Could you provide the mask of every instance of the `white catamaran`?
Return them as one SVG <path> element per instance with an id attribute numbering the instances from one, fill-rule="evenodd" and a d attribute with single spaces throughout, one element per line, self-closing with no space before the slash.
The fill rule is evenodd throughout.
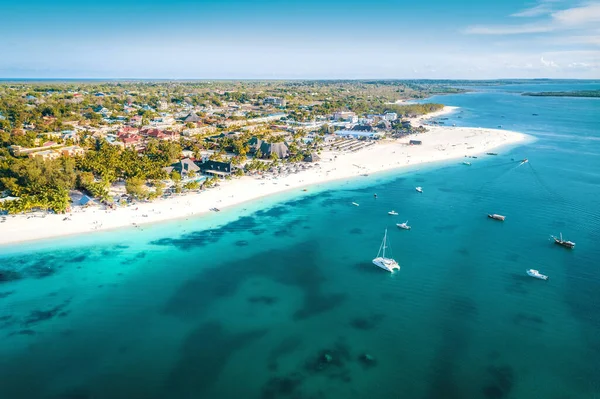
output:
<path id="1" fill-rule="evenodd" d="M 385 254 L 387 246 L 387 228 L 385 231 L 384 237 L 379 250 L 376 258 L 372 262 L 377 266 L 390 272 L 392 272 L 395 270 L 400 270 L 400 266 L 398 264 L 394 259 L 385 257 Z"/>

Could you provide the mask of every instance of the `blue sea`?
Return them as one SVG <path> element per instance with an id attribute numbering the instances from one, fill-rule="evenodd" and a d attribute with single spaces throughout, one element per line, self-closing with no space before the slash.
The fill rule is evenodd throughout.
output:
<path id="1" fill-rule="evenodd" d="M 481 155 L 467 166 L 456 160 L 411 170 L 383 173 L 282 194 L 200 218 L 165 223 L 139 229 L 96 233 L 0 248 L 0 399 L 80 399 L 345 398 L 499 399 L 506 398 L 599 398 L 600 390 L 600 99 L 520 96 L 520 92 L 599 89 L 600 82 L 541 83 L 471 87 L 472 92 L 427 99 L 461 107 L 441 123 L 504 128 L 531 134 L 536 140 L 519 147 L 498 150 L 498 156 Z M 393 275 L 371 265 L 387 228 L 392 252 L 402 269 Z M 551 243 L 551 233 L 576 242 L 572 251 Z M 532 268 L 550 276 L 547 282 L 528 277 L 524 270 Z M 488 212 L 506 215 L 505 223 L 487 219 Z M 394 224 L 408 219 L 411 231 L 399 230 Z M 396 218 L 387 214 L 391 208 L 400 213 Z M 415 193 L 415 186 L 423 186 L 424 194 Z"/>

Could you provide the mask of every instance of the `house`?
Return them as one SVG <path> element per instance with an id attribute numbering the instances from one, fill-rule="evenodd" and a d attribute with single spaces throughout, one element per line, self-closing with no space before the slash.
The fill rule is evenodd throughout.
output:
<path id="1" fill-rule="evenodd" d="M 289 150 L 288 146 L 285 142 L 271 143 L 261 140 L 255 137 L 253 137 L 248 143 L 250 147 L 250 153 L 256 153 L 259 149 L 262 154 L 262 158 L 269 158 L 274 154 L 281 159 L 286 158 L 289 154 Z"/>
<path id="2" fill-rule="evenodd" d="M 192 112 L 190 112 L 183 120 L 184 123 L 197 123 L 201 121 L 201 119 L 196 113 Z"/>
<path id="3" fill-rule="evenodd" d="M 61 155 L 60 153 L 52 150 L 44 150 L 46 151 L 41 151 L 35 152 L 28 154 L 29 158 L 36 159 L 48 160 L 55 159 L 59 158 Z"/>
<path id="4" fill-rule="evenodd" d="M 135 126 L 141 125 L 142 119 L 143 118 L 139 115 L 135 115 L 130 118 L 130 120 L 131 124 Z"/>
<path id="5" fill-rule="evenodd" d="M 141 139 L 138 135 L 132 134 L 128 134 L 130 135 L 125 135 L 119 136 L 120 141 L 123 142 L 123 146 L 126 148 L 133 148 L 139 145 L 141 141 Z"/>
<path id="6" fill-rule="evenodd" d="M 421 145 L 422 143 L 422 141 L 420 140 L 410 140 L 409 143 L 409 145 Z"/>
<path id="7" fill-rule="evenodd" d="M 285 107 L 286 105 L 286 100 L 282 98 L 276 97 L 268 97 L 264 99 L 263 103 L 266 105 L 273 105 L 279 107 Z"/>
<path id="8" fill-rule="evenodd" d="M 389 130 L 391 129 L 391 124 L 388 120 L 382 119 L 376 126 L 378 129 Z"/>
<path id="9" fill-rule="evenodd" d="M 225 177 L 232 174 L 233 169 L 232 162 L 223 162 L 207 160 L 199 165 L 202 173 L 215 176 L 221 177 Z"/>
<path id="10" fill-rule="evenodd" d="M 190 158 L 185 158 L 174 164 L 172 165 L 174 170 L 178 171 L 182 176 L 186 176 L 191 172 L 197 173 L 196 172 L 200 171 L 200 167 L 198 167 L 194 161 Z"/>
<path id="11" fill-rule="evenodd" d="M 71 146 L 60 148 L 59 151 L 65 156 L 83 156 L 85 152 L 86 151 L 82 148 L 74 145 L 75 146 Z"/>
<path id="12" fill-rule="evenodd" d="M 333 114 L 333 120 L 339 121 L 338 120 L 354 123 L 358 122 L 358 118 L 356 114 L 354 112 L 348 111 L 338 111 Z"/>

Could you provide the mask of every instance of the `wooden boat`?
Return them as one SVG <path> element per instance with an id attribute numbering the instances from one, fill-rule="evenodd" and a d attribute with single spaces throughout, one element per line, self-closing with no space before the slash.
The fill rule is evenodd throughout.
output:
<path id="1" fill-rule="evenodd" d="M 497 214 L 488 214 L 488 218 L 495 219 L 493 220 L 503 221 L 505 220 L 505 216 Z"/>

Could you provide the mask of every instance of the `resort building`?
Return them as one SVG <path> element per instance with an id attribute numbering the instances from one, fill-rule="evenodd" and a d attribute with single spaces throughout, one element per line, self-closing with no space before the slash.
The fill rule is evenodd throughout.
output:
<path id="1" fill-rule="evenodd" d="M 286 158 L 289 154 L 289 150 L 288 146 L 285 142 L 271 143 L 262 140 L 255 137 L 253 137 L 248 143 L 250 147 L 250 152 L 255 153 L 260 150 L 263 158 L 270 158 L 274 154 L 281 159 Z"/>
<path id="2" fill-rule="evenodd" d="M 62 155 L 67 156 L 83 156 L 85 152 L 86 151 L 82 148 L 78 146 L 67 146 L 69 147 L 64 147 L 59 149 Z"/>
<path id="3" fill-rule="evenodd" d="M 231 175 L 233 168 L 231 162 L 224 162 L 207 160 L 199 165 L 202 173 L 209 175 L 221 177 L 225 177 Z"/>
<path id="4" fill-rule="evenodd" d="M 28 154 L 29 158 L 36 159 L 48 160 L 55 159 L 59 158 L 61 155 L 60 153 L 52 150 L 44 150 L 46 151 L 41 151 L 30 153 Z"/>

